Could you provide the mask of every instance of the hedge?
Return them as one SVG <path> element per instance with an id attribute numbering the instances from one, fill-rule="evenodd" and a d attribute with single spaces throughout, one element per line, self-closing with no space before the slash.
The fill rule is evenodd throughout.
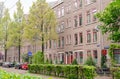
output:
<path id="1" fill-rule="evenodd" d="M 111 79 L 120 79 L 120 67 L 112 67 L 110 68 L 111 72 L 113 78 Z"/>
<path id="2" fill-rule="evenodd" d="M 29 72 L 32 73 L 36 73 L 46 75 L 50 75 L 60 77 L 64 77 L 70 79 L 94 79 L 96 73 L 95 72 L 95 67 L 91 66 L 87 66 L 73 65 L 59 65 L 45 64 L 38 64 L 40 65 L 36 64 L 30 64 L 29 67 Z"/>

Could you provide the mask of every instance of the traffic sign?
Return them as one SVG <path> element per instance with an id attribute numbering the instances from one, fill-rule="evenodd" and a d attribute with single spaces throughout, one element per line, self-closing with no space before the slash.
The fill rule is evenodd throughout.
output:
<path id="1" fill-rule="evenodd" d="M 30 50 L 28 53 L 28 56 L 32 56 L 32 52 Z"/>

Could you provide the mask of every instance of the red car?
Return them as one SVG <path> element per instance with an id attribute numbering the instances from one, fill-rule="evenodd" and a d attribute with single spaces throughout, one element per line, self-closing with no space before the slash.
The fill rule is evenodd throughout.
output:
<path id="1" fill-rule="evenodd" d="M 28 70 L 28 65 L 29 64 L 25 63 L 23 65 L 22 63 L 21 69 L 26 70 Z"/>

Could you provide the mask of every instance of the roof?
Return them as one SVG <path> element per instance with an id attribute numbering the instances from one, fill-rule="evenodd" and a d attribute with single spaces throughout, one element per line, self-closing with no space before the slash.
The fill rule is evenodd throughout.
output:
<path id="1" fill-rule="evenodd" d="M 58 0 L 53 2 L 48 3 L 52 8 L 62 3 L 64 1 L 62 0 Z"/>

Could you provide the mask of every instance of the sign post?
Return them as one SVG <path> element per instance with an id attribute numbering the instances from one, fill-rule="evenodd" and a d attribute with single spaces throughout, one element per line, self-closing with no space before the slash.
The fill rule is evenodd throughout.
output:
<path id="1" fill-rule="evenodd" d="M 28 53 L 29 61 L 29 65 L 31 63 L 31 59 L 32 53 L 30 50 Z"/>

